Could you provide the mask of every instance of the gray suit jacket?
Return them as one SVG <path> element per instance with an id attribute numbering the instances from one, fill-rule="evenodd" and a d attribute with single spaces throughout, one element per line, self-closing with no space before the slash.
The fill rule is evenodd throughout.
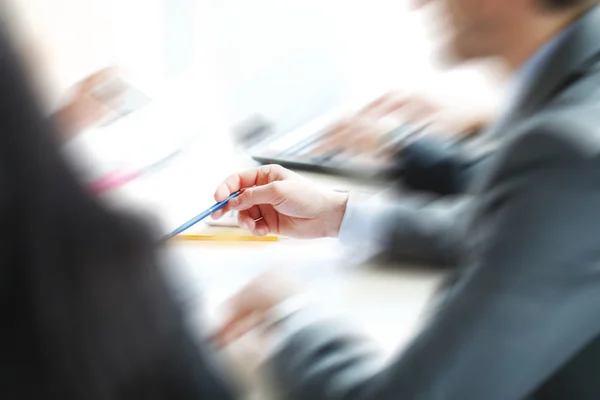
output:
<path id="1" fill-rule="evenodd" d="M 397 258 L 457 262 L 460 266 L 449 280 L 428 323 L 405 351 L 383 369 L 373 370 L 371 363 L 373 355 L 365 349 L 363 340 L 329 322 L 310 326 L 295 334 L 272 360 L 273 372 L 285 399 L 404 399 L 508 400 L 517 399 L 600 399 L 600 273 L 600 8 L 595 8 L 581 19 L 517 102 L 511 115 L 489 133 L 493 137 L 500 131 L 504 138 L 501 149 L 494 154 L 489 166 L 474 184 L 471 205 L 450 212 L 398 208 L 390 217 L 396 218 L 398 227 L 392 243 L 399 243 L 394 250 Z"/>

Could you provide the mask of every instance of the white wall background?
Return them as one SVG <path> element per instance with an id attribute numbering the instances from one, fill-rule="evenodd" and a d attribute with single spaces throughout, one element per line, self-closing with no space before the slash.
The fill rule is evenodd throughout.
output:
<path id="1" fill-rule="evenodd" d="M 202 0 L 196 2 L 198 17 L 198 36 L 203 42 L 197 48 L 205 51 L 198 60 L 210 60 L 217 85 L 224 95 L 231 120 L 238 120 L 253 107 L 260 111 L 261 107 L 293 124 L 294 117 L 301 120 L 341 101 L 364 101 L 391 89 L 422 90 L 450 102 L 466 106 L 493 103 L 495 96 L 493 82 L 481 71 L 471 68 L 461 68 L 446 74 L 434 69 L 432 60 L 435 44 L 429 38 L 423 16 L 408 10 L 408 1 L 396 0 L 306 0 L 301 2 L 274 0 Z"/>
<path id="2" fill-rule="evenodd" d="M 54 98 L 75 81 L 104 65 L 117 64 L 127 71 L 132 79 L 149 88 L 162 87 L 164 83 L 178 77 L 193 77 L 198 96 L 221 108 L 225 105 L 228 119 L 243 118 L 248 112 L 266 110 L 277 116 L 294 115 L 299 120 L 339 101 L 372 97 L 391 88 L 420 89 L 438 94 L 452 102 L 481 104 L 492 102 L 495 96 L 487 78 L 471 68 L 441 74 L 432 67 L 431 56 L 433 45 L 427 37 L 422 16 L 409 12 L 407 0 L 95 0 L 11 0 L 27 19 L 27 26 L 39 53 L 37 66 L 48 77 Z"/>

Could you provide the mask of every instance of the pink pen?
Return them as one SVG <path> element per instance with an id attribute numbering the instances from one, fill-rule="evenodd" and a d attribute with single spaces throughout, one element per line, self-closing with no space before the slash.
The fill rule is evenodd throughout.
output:
<path id="1" fill-rule="evenodd" d="M 99 194 L 109 191 L 115 190 L 144 175 L 153 172 L 159 167 L 171 160 L 176 156 L 181 153 L 181 149 L 180 149 L 173 152 L 164 158 L 150 165 L 145 168 L 132 171 L 122 170 L 114 171 L 98 179 L 91 182 L 88 186 L 92 193 Z"/>
<path id="2" fill-rule="evenodd" d="M 96 194 L 100 194 L 109 191 L 115 190 L 125 185 L 135 179 L 141 175 L 141 171 L 115 171 L 110 173 L 103 177 L 91 182 L 88 186 L 92 193 Z"/>

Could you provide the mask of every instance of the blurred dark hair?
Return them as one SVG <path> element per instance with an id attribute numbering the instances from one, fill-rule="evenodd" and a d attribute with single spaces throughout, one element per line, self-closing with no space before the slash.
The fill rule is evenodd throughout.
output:
<path id="1" fill-rule="evenodd" d="M 54 129 L 43 116 L 26 82 L 23 70 L 9 44 L 7 33 L 0 29 L 0 315 L 5 322 L 0 330 L 0 353 L 3 361 L 0 371 L 0 398 L 121 399 L 225 399 L 231 397 L 206 356 L 187 333 L 180 310 L 170 294 L 156 262 L 156 244 L 148 230 L 135 219 L 110 212 L 80 186 L 59 154 Z"/>

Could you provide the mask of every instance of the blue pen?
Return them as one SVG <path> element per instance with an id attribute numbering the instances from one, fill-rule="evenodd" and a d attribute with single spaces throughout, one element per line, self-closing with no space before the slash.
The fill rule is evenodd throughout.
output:
<path id="1" fill-rule="evenodd" d="M 167 241 L 180 234 L 206 218 L 215 212 L 225 207 L 228 202 L 232 199 L 237 197 L 241 194 L 241 190 L 233 193 L 226 199 L 220 202 L 215 204 L 211 207 L 185 223 L 163 238 L 163 241 Z"/>

